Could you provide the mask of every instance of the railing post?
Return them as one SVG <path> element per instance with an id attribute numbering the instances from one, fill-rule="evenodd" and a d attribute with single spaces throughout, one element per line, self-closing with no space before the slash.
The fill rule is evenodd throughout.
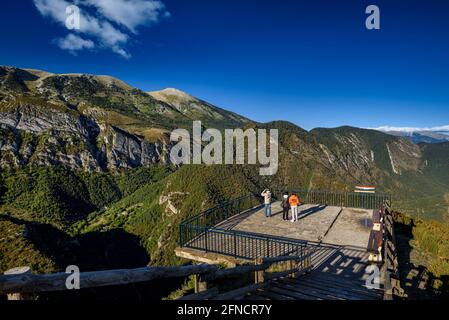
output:
<path id="1" fill-rule="evenodd" d="M 297 269 L 297 262 L 293 260 L 290 260 L 287 262 L 288 266 L 288 270 L 292 271 L 293 269 Z M 291 278 L 296 278 L 296 272 L 292 272 L 289 276 Z"/>
<path id="2" fill-rule="evenodd" d="M 20 293 L 13 293 L 7 294 L 7 299 L 10 300 L 35 300 L 36 296 L 32 293 L 22 293 L 18 292 Z M 31 274 L 31 268 L 29 267 L 17 267 L 19 268 L 14 268 L 9 270 L 4 273 L 6 275 L 16 275 Z"/>
<path id="3" fill-rule="evenodd" d="M 208 250 L 208 229 L 206 226 L 205 231 L 205 251 L 207 254 Z"/>
<path id="4" fill-rule="evenodd" d="M 208 290 L 208 282 L 202 279 L 203 278 L 199 275 L 195 274 L 194 276 L 195 288 L 195 293 L 199 293 Z"/>
<path id="5" fill-rule="evenodd" d="M 234 244 L 234 257 L 237 258 L 237 232 L 235 231 L 233 232 Z"/>
<path id="6" fill-rule="evenodd" d="M 265 280 L 265 270 L 255 271 L 255 283 L 258 284 L 263 283 Z M 255 265 L 262 265 L 263 263 L 263 259 L 261 258 L 257 258 L 255 261 Z"/>
<path id="7" fill-rule="evenodd" d="M 310 253 L 312 252 L 307 252 L 310 250 L 303 250 L 307 253 L 305 253 L 307 256 L 307 260 L 306 258 L 307 264 L 307 273 L 310 273 L 311 272 L 313 267 L 312 262 L 312 257 Z"/>
<path id="8" fill-rule="evenodd" d="M 269 243 L 269 237 L 267 237 L 266 240 L 267 251 L 266 254 L 267 257 L 270 257 L 270 252 L 269 245 L 270 241 Z"/>
<path id="9" fill-rule="evenodd" d="M 184 246 L 183 231 L 183 224 L 180 224 L 179 229 L 179 238 L 180 246 L 182 247 Z"/>

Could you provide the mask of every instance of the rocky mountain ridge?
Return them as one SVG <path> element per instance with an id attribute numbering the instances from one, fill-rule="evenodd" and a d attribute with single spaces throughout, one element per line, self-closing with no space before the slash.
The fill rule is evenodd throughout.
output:
<path id="1" fill-rule="evenodd" d="M 58 165 L 72 169 L 95 170 L 111 170 L 133 168 L 158 163 L 167 164 L 170 145 L 167 131 L 178 126 L 185 127 L 193 120 L 189 117 L 193 114 L 206 123 L 226 123 L 236 126 L 248 122 L 247 119 L 222 110 L 179 91 L 175 91 L 176 101 L 172 104 L 165 98 L 166 90 L 152 94 L 162 98 L 159 100 L 112 77 L 74 74 L 68 75 L 57 75 L 41 71 L 4 67 L 0 67 L 0 127 L 2 134 L 0 141 L 0 166 L 4 168 L 14 166 L 35 165 L 39 166 Z M 184 100 L 188 95 L 189 101 Z M 183 107 L 178 107 L 181 102 Z"/>
<path id="2" fill-rule="evenodd" d="M 146 93 L 112 77 L 74 74 L 68 75 L 58 75 L 41 71 L 0 66 L 0 168 L 7 169 L 31 166 L 44 167 L 50 166 L 89 172 L 114 172 L 127 169 L 169 164 L 169 153 L 172 145 L 169 141 L 170 130 L 177 128 L 190 128 L 193 120 L 201 120 L 205 126 L 214 126 L 220 128 L 275 128 L 280 130 L 280 156 L 279 173 L 264 183 L 282 185 L 297 185 L 313 188 L 332 189 L 351 191 L 355 184 L 378 184 L 380 192 L 400 192 L 404 190 L 419 197 L 432 193 L 445 194 L 449 181 L 444 173 L 449 163 L 439 160 L 449 154 L 443 143 L 430 148 L 427 144 L 414 144 L 408 138 L 394 136 L 374 130 L 345 127 L 330 129 L 317 128 L 308 132 L 291 123 L 280 121 L 263 124 L 255 122 L 207 103 L 188 94 L 173 88 L 155 92 Z M 422 191 L 418 184 L 428 186 Z M 172 190 L 175 194 L 186 190 Z"/>

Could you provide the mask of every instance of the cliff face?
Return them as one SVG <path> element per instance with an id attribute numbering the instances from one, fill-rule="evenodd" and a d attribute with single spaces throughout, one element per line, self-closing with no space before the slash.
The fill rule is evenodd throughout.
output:
<path id="1" fill-rule="evenodd" d="M 139 133 L 139 128 L 144 121 L 150 127 L 158 124 L 148 118 L 163 114 L 168 117 L 178 112 L 169 106 L 112 78 L 76 75 L 61 76 L 40 72 L 2 67 L 0 71 L 0 157 L 0 167 L 5 168 L 30 165 L 37 166 L 60 166 L 75 170 L 97 171 L 146 166 L 156 163 L 167 163 L 169 147 L 166 136 L 162 133 L 151 142 Z M 131 127 L 135 126 L 135 130 L 127 130 L 127 125 Z"/>
<path id="2" fill-rule="evenodd" d="M 342 127 L 334 129 L 316 129 L 311 132 L 317 139 L 322 150 L 328 157 L 330 163 L 348 172 L 357 174 L 361 177 L 372 174 L 374 171 L 379 170 L 384 171 L 387 175 L 396 174 L 400 175 L 402 171 L 406 171 L 417 172 L 422 166 L 424 161 L 421 149 L 422 148 L 406 139 L 394 137 L 372 130 L 367 130 L 348 127 Z"/>
<path id="3" fill-rule="evenodd" d="M 169 145 L 162 139 L 153 143 L 112 125 L 100 123 L 95 119 L 76 114 L 70 114 L 53 110 L 44 110 L 29 103 L 0 113 L 0 167 L 5 168 L 30 165 L 37 166 L 60 166 L 75 170 L 95 171 L 134 168 L 159 163 L 168 163 Z"/>

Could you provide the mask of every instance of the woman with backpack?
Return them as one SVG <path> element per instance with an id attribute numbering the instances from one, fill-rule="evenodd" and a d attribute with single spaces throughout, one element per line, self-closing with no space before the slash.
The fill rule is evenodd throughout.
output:
<path id="1" fill-rule="evenodd" d="M 283 195 L 282 201 L 281 205 L 283 210 L 283 220 L 289 220 L 289 214 L 288 214 L 290 207 L 289 200 L 289 196 L 287 192 L 286 191 Z"/>

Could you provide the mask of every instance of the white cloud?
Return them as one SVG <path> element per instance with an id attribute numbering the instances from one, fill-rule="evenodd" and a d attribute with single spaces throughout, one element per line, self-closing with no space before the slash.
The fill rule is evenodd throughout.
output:
<path id="1" fill-rule="evenodd" d="M 128 52 L 121 48 L 116 46 L 111 47 L 112 51 L 126 59 L 130 59 L 131 58 L 131 54 L 128 53 Z"/>
<path id="2" fill-rule="evenodd" d="M 71 4 L 63 0 L 33 0 L 36 7 L 41 14 L 45 17 L 49 17 L 55 20 L 60 23 L 65 24 L 66 14 L 66 8 Z"/>
<path id="3" fill-rule="evenodd" d="M 91 41 L 95 47 L 109 49 L 125 58 L 130 58 L 131 55 L 126 48 L 132 38 L 137 32 L 137 28 L 151 25 L 158 22 L 162 18 L 169 17 L 170 13 L 165 8 L 164 4 L 157 0 L 76 0 L 72 3 L 62 0 L 33 0 L 36 7 L 43 16 L 52 19 L 64 28 L 67 17 L 66 12 L 67 7 L 74 4 L 80 8 L 80 30 L 74 30 L 78 33 L 91 38 L 87 39 L 77 38 L 87 41 Z M 73 36 L 55 40 L 61 49 L 72 50 L 60 45 L 67 43 L 68 48 L 72 44 L 75 46 L 81 42 L 75 40 L 74 35 Z M 77 50 L 90 49 L 91 45 L 84 42 L 84 47 Z"/>
<path id="4" fill-rule="evenodd" d="M 70 52 L 74 53 L 77 51 L 87 49 L 93 49 L 95 46 L 94 42 L 90 40 L 86 40 L 76 35 L 72 34 L 68 34 L 65 38 L 60 38 L 56 40 L 56 43 L 61 49 L 70 51 Z"/>
<path id="5" fill-rule="evenodd" d="M 442 125 L 444 126 L 426 127 L 420 127 L 422 128 L 416 127 L 403 127 L 383 126 L 375 128 L 371 128 L 371 129 L 381 131 L 389 131 L 404 132 L 411 133 L 421 131 L 429 131 L 434 132 L 449 131 L 449 125 Z"/>
<path id="6" fill-rule="evenodd" d="M 165 9 L 165 6 L 159 1 L 131 0 L 121 0 L 117 1 L 103 0 L 86 0 L 85 2 L 92 6 L 96 7 L 99 12 L 107 19 L 115 23 L 122 25 L 132 32 L 136 34 L 136 27 L 143 26 L 158 22 L 161 16 L 163 16 L 168 13 Z"/>

